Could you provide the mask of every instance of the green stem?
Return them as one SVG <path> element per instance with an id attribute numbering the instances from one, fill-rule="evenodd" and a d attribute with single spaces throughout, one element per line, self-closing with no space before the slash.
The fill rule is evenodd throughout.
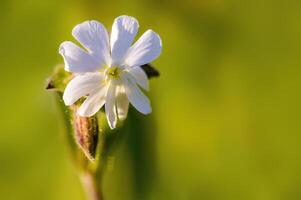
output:
<path id="1" fill-rule="evenodd" d="M 56 100 L 62 113 L 67 135 L 68 143 L 70 147 L 72 159 L 76 167 L 81 171 L 80 176 L 82 183 L 87 195 L 88 200 L 103 200 L 101 185 L 103 175 L 108 156 L 117 142 L 120 140 L 123 130 L 117 128 L 113 131 L 106 129 L 107 125 L 104 113 L 101 110 L 97 115 L 90 117 L 81 117 L 76 114 L 79 104 L 76 103 L 72 106 L 66 106 L 63 101 L 62 96 L 67 83 L 73 78 L 73 75 L 65 71 L 63 65 L 59 65 L 55 69 L 47 84 L 46 89 L 56 93 Z M 149 64 L 140 67 L 146 72 L 148 78 L 159 76 L 159 72 Z M 79 102 L 84 99 L 82 99 L 77 102 Z"/>

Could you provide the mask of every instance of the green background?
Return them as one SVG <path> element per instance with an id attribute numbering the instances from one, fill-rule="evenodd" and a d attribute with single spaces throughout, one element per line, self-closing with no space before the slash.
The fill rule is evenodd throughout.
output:
<path id="1" fill-rule="evenodd" d="M 151 91 L 149 95 L 152 101 L 153 113 L 147 117 L 139 116 L 144 122 L 143 128 L 147 131 L 129 133 L 121 143 L 112 157 L 104 181 L 104 193 L 107 200 L 149 200 L 272 200 L 301 199 L 301 128 L 300 124 L 301 48 L 301 1 L 235 0 L 112 0 L 108 1 L 34 0 L 0 0 L 0 85 L 1 93 L 0 116 L 0 199 L 7 200 L 67 200 L 84 200 L 84 194 L 75 169 L 70 162 L 60 116 L 52 94 L 44 90 L 46 78 L 50 75 L 55 65 L 63 61 L 58 52 L 59 44 L 65 40 L 72 40 L 71 31 L 75 25 L 86 20 L 95 19 L 103 23 L 109 30 L 115 17 L 124 14 L 135 16 L 140 22 L 139 36 L 145 31 L 150 28 L 158 32 L 163 41 L 163 53 L 153 64 L 161 71 L 161 77 L 150 81 Z M 133 121 L 131 127 L 138 129 Z"/>

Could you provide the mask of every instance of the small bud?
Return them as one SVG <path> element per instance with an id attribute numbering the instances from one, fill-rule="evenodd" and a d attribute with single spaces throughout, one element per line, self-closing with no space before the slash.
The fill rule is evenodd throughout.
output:
<path id="1" fill-rule="evenodd" d="M 76 106 L 73 106 L 73 115 L 72 120 L 74 128 L 74 136 L 76 141 L 79 146 L 83 151 L 88 158 L 88 159 L 93 160 L 95 159 L 97 145 L 98 143 L 98 135 L 99 131 L 98 124 L 96 116 L 88 117 L 81 117 L 75 113 L 77 109 Z"/>
<path id="2" fill-rule="evenodd" d="M 146 64 L 141 66 L 140 66 L 144 71 L 147 75 L 147 76 L 149 79 L 153 77 L 157 77 L 161 75 L 160 74 L 158 70 L 151 65 L 150 64 Z"/>

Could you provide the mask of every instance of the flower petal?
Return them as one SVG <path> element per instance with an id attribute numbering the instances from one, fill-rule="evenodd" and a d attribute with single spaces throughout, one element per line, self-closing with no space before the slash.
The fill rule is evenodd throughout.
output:
<path id="1" fill-rule="evenodd" d="M 85 48 L 89 50 L 89 51 L 96 61 L 98 61 L 103 65 L 109 65 L 110 55 L 109 38 L 108 33 L 105 27 L 100 23 L 96 21 L 92 20 L 93 21 L 86 21 L 74 27 L 73 31 L 72 29 L 72 34 Z"/>
<path id="2" fill-rule="evenodd" d="M 125 64 L 132 67 L 133 66 L 139 66 L 150 63 L 154 60 L 160 55 L 162 47 L 162 43 L 160 38 L 158 34 L 151 30 L 147 30 L 138 40 L 129 50 L 125 59 Z"/>
<path id="3" fill-rule="evenodd" d="M 148 114 L 151 113 L 151 108 L 149 99 L 147 98 L 132 79 L 126 74 L 125 73 L 122 77 L 122 80 L 124 85 L 125 91 L 130 102 L 138 111 L 144 114 Z"/>
<path id="4" fill-rule="evenodd" d="M 140 67 L 132 67 L 128 69 L 128 71 L 134 78 L 137 84 L 141 86 L 143 89 L 148 90 L 149 90 L 149 83 L 148 78 L 146 74 L 143 69 L 139 66 Z"/>
<path id="5" fill-rule="evenodd" d="M 138 22 L 135 18 L 128 16 L 120 16 L 115 19 L 112 28 L 111 37 L 110 41 L 111 45 L 112 65 L 121 65 L 123 60 L 126 53 L 133 41 L 138 31 L 139 26 Z"/>
<path id="6" fill-rule="evenodd" d="M 126 95 L 124 87 L 120 85 L 119 87 L 118 85 L 117 92 L 116 102 L 118 117 L 120 120 L 124 120 L 127 116 L 129 105 L 129 101 Z"/>
<path id="7" fill-rule="evenodd" d="M 98 87 L 103 77 L 100 73 L 90 73 L 82 75 L 78 75 L 71 80 L 68 84 L 64 92 L 63 97 L 64 103 L 68 106 L 73 104 L 80 98 L 88 94 Z"/>
<path id="8" fill-rule="evenodd" d="M 106 99 L 105 107 L 106 115 L 108 122 L 109 125 L 111 129 L 114 129 L 116 127 L 117 121 L 116 104 L 116 84 L 113 82 L 115 81 L 111 81 L 107 92 Z"/>
<path id="9" fill-rule="evenodd" d="M 107 90 L 107 89 L 106 85 L 103 84 L 100 88 L 91 93 L 80 107 L 78 110 L 78 114 L 81 116 L 85 117 L 89 117 L 92 116 L 98 112 L 105 103 L 105 98 Z"/>
<path id="10" fill-rule="evenodd" d="M 65 64 L 65 70 L 71 72 L 78 73 L 93 72 L 97 70 L 100 66 L 100 64 L 95 61 L 91 55 L 73 43 L 68 41 L 61 43 L 59 50 L 59 53 L 63 56 Z"/>

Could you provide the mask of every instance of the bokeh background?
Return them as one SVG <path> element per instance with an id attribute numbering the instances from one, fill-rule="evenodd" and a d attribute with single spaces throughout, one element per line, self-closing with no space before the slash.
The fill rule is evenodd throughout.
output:
<path id="1" fill-rule="evenodd" d="M 105 24 L 109 29 L 115 17 L 124 14 L 135 16 L 140 22 L 140 35 L 150 27 L 159 33 L 163 41 L 163 52 L 160 58 L 153 63 L 161 72 L 161 77 L 151 80 L 151 91 L 149 95 L 152 100 L 153 112 L 151 116 L 143 117 L 143 126 L 125 136 L 111 159 L 111 164 L 106 174 L 103 186 L 106 200 L 131 200 L 135 199 L 152 200 L 292 200 L 301 198 L 301 127 L 300 123 L 301 49 L 301 1 L 249 0 L 117 0 L 103 1 L 81 0 L 77 1 L 65 0 L 0 0 L 0 86 L 1 92 L 0 115 L 0 199 L 7 200 L 67 200 L 84 200 L 84 194 L 75 169 L 70 162 L 60 116 L 52 94 L 44 90 L 45 80 L 51 73 L 55 65 L 62 62 L 62 58 L 58 55 L 58 47 L 63 40 L 72 40 L 71 31 L 76 24 L 89 19 L 95 19 Z M 133 128 L 139 125 L 132 121 Z"/>

